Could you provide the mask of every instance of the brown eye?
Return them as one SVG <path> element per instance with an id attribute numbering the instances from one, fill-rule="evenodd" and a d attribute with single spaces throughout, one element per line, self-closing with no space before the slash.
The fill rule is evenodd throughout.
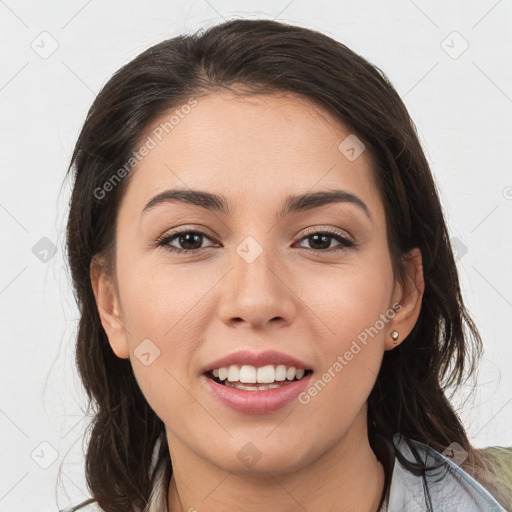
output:
<path id="1" fill-rule="evenodd" d="M 355 243 L 338 232 L 320 231 L 318 232 L 310 233 L 301 239 L 301 241 L 308 241 L 311 250 L 317 252 L 333 252 L 346 249 L 355 246 Z M 339 242 L 334 247 L 331 245 L 333 241 Z"/>
<path id="2" fill-rule="evenodd" d="M 203 242 L 210 239 L 205 233 L 193 230 L 185 230 L 168 234 L 157 240 L 156 245 L 160 247 L 164 247 L 171 252 L 181 252 L 185 253 L 190 252 L 196 252 L 200 250 Z"/>

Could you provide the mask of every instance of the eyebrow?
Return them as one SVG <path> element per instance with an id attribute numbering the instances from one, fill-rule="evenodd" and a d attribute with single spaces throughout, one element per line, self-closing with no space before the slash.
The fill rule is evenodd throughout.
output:
<path id="1" fill-rule="evenodd" d="M 360 198 L 353 194 L 341 189 L 332 190 L 317 192 L 310 192 L 298 195 L 290 195 L 286 197 L 279 212 L 279 216 L 283 217 L 291 213 L 295 213 L 336 203 L 349 203 L 358 206 L 366 215 L 371 220 L 372 220 L 368 207 Z M 196 190 L 186 189 L 171 189 L 158 194 L 151 199 L 145 206 L 142 212 L 142 215 L 146 213 L 159 204 L 176 201 L 190 204 L 198 206 L 207 210 L 218 212 L 229 216 L 232 215 L 233 209 L 231 204 L 225 196 L 215 194 Z"/>

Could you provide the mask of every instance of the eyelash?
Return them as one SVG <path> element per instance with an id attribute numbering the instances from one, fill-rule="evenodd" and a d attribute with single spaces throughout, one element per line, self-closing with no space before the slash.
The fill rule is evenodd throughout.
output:
<path id="1" fill-rule="evenodd" d="M 317 249 L 311 249 L 305 248 L 310 252 L 317 254 L 323 254 L 341 251 L 356 247 L 356 244 L 348 238 L 342 235 L 339 231 L 328 229 L 320 230 L 311 231 L 302 236 L 298 241 L 302 241 L 315 235 L 324 235 L 330 238 L 333 238 L 340 242 L 340 246 L 336 248 L 330 248 L 321 250 Z M 202 231 L 190 229 L 186 229 L 161 236 L 156 240 L 154 245 L 158 247 L 163 247 L 170 252 L 184 254 L 191 254 L 196 253 L 205 248 L 193 249 L 181 249 L 170 245 L 170 242 L 181 235 L 188 234 L 200 235 L 212 241 L 216 241 Z"/>

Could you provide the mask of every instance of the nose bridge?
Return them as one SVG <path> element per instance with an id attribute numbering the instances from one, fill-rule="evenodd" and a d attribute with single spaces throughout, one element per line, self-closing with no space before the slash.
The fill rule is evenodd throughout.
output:
<path id="1" fill-rule="evenodd" d="M 243 321 L 255 327 L 262 326 L 271 320 L 279 319 L 287 323 L 293 319 L 295 312 L 293 293 L 285 283 L 286 279 L 284 275 L 280 275 L 283 267 L 280 263 L 277 251 L 269 247 L 270 239 L 260 242 L 254 237 L 248 236 L 236 247 L 232 257 L 232 270 L 225 280 L 219 313 L 225 323 Z"/>

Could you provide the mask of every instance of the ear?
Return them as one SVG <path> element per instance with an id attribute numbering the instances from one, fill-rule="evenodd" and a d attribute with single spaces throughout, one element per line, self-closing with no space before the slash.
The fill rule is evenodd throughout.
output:
<path id="1" fill-rule="evenodd" d="M 393 294 L 392 307 L 395 311 L 395 315 L 388 325 L 385 343 L 385 349 L 390 350 L 397 347 L 411 332 L 418 319 L 421 309 L 422 300 L 424 291 L 424 281 L 421 251 L 415 247 L 404 256 L 404 263 L 406 276 L 404 281 L 397 277 Z M 391 336 L 394 330 L 398 333 L 398 337 L 395 341 Z"/>
<path id="2" fill-rule="evenodd" d="M 113 352 L 120 358 L 125 359 L 129 358 L 129 347 L 123 320 L 119 312 L 121 310 L 112 277 L 110 277 L 106 271 L 106 266 L 104 260 L 96 254 L 91 261 L 90 270 L 90 277 L 98 311 L 102 325 L 106 333 Z"/>

